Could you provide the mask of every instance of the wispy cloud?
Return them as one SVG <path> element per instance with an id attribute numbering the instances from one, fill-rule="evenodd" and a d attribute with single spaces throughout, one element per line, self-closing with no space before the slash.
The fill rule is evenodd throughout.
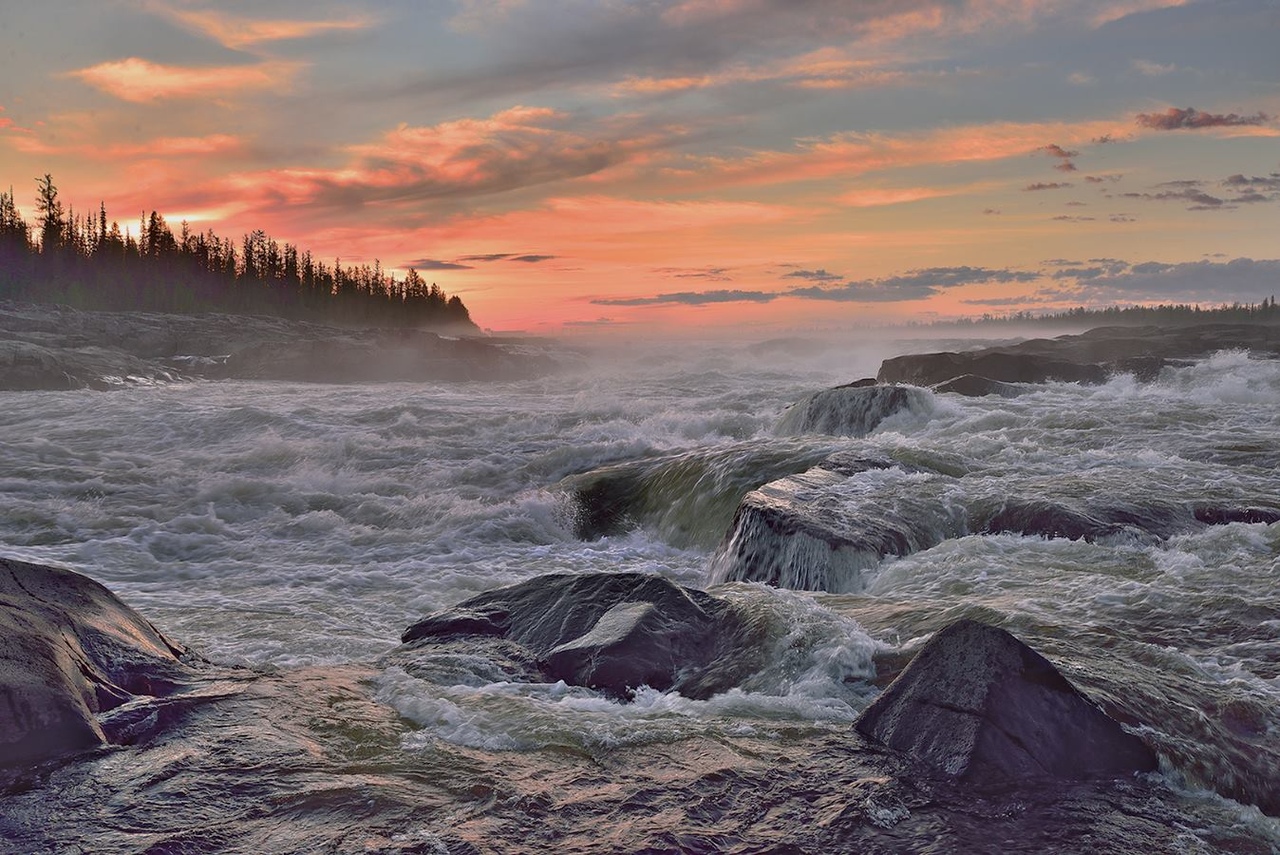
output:
<path id="1" fill-rule="evenodd" d="M 190 67 L 157 64 L 135 56 L 121 60 L 106 62 L 65 74 L 124 101 L 142 103 L 171 99 L 215 98 L 236 93 L 288 90 L 302 66 L 301 62 L 271 61 L 242 66 Z"/>
<path id="2" fill-rule="evenodd" d="M 310 38 L 331 33 L 363 30 L 373 26 L 376 20 L 371 17 L 350 17 L 331 20 L 269 19 L 248 17 L 214 9 L 188 9 L 154 2 L 150 8 L 188 30 L 206 36 L 231 49 L 240 49 L 271 42 Z"/>
<path id="3" fill-rule="evenodd" d="M 425 271 L 432 270 L 442 271 L 455 270 L 467 270 L 474 269 L 471 265 L 428 258 L 419 258 L 404 262 L 403 266 L 410 267 Z"/>
<path id="4" fill-rule="evenodd" d="M 826 283 L 840 281 L 844 277 L 821 268 L 814 270 L 796 270 L 783 275 L 782 279 L 799 279 L 809 281 Z"/>
<path id="5" fill-rule="evenodd" d="M 812 287 L 792 289 L 787 295 L 807 299 L 841 302 L 898 302 L 924 299 L 946 290 L 968 285 L 992 283 L 1021 283 L 1036 281 L 1041 275 L 1036 272 L 968 266 L 926 268 L 909 271 L 905 274 L 883 278 L 848 282 L 836 287 Z"/>
<path id="6" fill-rule="evenodd" d="M 728 303 L 750 302 L 757 303 L 770 302 L 783 295 L 775 292 L 740 290 L 715 290 L 711 291 L 665 293 L 650 297 L 618 298 L 597 298 L 590 301 L 595 304 L 600 305 L 635 307 L 676 304 L 694 306 Z"/>
<path id="7" fill-rule="evenodd" d="M 1137 71 L 1145 76 L 1152 77 L 1158 77 L 1172 73 L 1178 68 L 1174 63 L 1162 64 L 1145 60 L 1138 59 L 1132 61 L 1131 65 Z"/>

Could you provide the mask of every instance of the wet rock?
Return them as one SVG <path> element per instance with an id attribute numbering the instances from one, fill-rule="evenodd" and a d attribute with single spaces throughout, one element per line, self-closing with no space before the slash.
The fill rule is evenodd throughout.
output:
<path id="1" fill-rule="evenodd" d="M 442 611 L 412 625 L 402 634 L 402 641 L 431 655 L 425 645 L 466 635 L 498 637 L 523 647 L 538 661 L 549 679 L 605 690 L 619 695 L 643 685 L 704 696 L 712 690 L 701 678 L 701 671 L 710 665 L 715 655 L 713 637 L 730 613 L 726 602 L 700 591 L 685 588 L 660 577 L 636 573 L 578 575 L 548 575 L 474 597 L 452 609 Z M 401 647 L 394 655 L 403 658 L 413 652 Z"/>
<path id="2" fill-rule="evenodd" d="M 99 584 L 72 571 L 0 558 L 0 766 L 30 763 L 109 742 L 114 732 L 133 738 L 143 721 L 133 720 L 105 729 L 97 716 L 141 697 L 167 694 L 192 676 L 191 668 L 183 663 L 184 649 L 167 640 L 149 623 Z"/>
<path id="3" fill-rule="evenodd" d="M 789 436 L 814 433 L 856 437 L 865 436 L 873 431 L 886 419 L 903 412 L 926 413 L 931 405 L 931 394 L 924 390 L 910 387 L 887 385 L 868 386 L 857 383 L 819 391 L 799 400 L 783 414 L 775 430 L 776 435 Z"/>
<path id="4" fill-rule="evenodd" d="M 47 347 L 27 342 L 13 340 L 0 342 L 0 391 L 55 391 L 86 388 L 103 389 L 131 384 L 174 380 L 176 374 L 162 366 L 149 364 L 120 350 L 93 346 L 75 348 Z"/>
<path id="5" fill-rule="evenodd" d="M 958 394 L 968 397 L 980 397 L 995 395 L 1006 398 L 1018 397 L 1032 390 L 1027 387 L 1003 382 L 972 374 L 965 374 L 931 386 L 934 393 L 949 393 Z"/>
<path id="6" fill-rule="evenodd" d="M 854 726 L 863 735 L 910 756 L 946 775 L 980 785 L 1001 785 L 1015 780 L 1046 777 L 1073 779 L 1119 776 L 1155 769 L 1155 754 L 1070 684 L 1050 662 L 1004 630 L 965 619 L 947 627 L 932 638 L 896 680 L 860 716 Z"/>
<path id="7" fill-rule="evenodd" d="M 955 482 L 952 477 L 888 459 L 837 453 L 814 469 L 766 484 L 743 497 L 730 529 L 712 561 L 712 582 L 752 581 L 795 590 L 855 593 L 865 588 L 863 573 L 888 556 L 905 556 L 964 533 L 963 515 L 939 500 L 939 491 Z"/>
<path id="8" fill-rule="evenodd" d="M 682 548 L 690 546 L 714 547 L 728 526 L 743 495 L 769 481 L 810 468 L 825 459 L 828 450 L 808 444 L 768 440 L 610 464 L 564 478 L 557 487 L 569 496 L 575 535 L 588 540 L 620 534 L 641 526 L 657 530 L 667 542 Z"/>
<path id="9" fill-rule="evenodd" d="M 1043 383 L 1049 381 L 1088 383 L 1102 383 L 1109 374 L 1101 365 L 1074 362 L 1038 354 L 1018 352 L 1007 349 L 992 349 L 961 353 L 948 352 L 899 356 L 884 361 L 877 376 L 881 383 L 909 383 L 922 386 L 931 386 L 967 374 L 971 374 L 1006 383 Z"/>

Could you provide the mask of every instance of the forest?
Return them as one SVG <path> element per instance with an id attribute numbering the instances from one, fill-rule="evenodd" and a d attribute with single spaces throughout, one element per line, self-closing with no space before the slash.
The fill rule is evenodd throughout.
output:
<path id="1" fill-rule="evenodd" d="M 196 232 L 183 220 L 176 235 L 163 216 L 154 211 L 140 219 L 137 236 L 109 220 L 104 203 L 87 215 L 65 207 L 50 174 L 37 179 L 35 228 L 21 217 L 12 189 L 0 193 L 0 299 L 62 304 L 86 310 L 258 314 L 346 326 L 421 327 L 474 327 L 463 301 L 428 283 L 411 267 L 401 280 L 383 271 L 379 263 L 343 266 L 338 258 L 330 266 L 290 243 L 280 243 L 258 229 L 236 241 L 208 231 Z"/>

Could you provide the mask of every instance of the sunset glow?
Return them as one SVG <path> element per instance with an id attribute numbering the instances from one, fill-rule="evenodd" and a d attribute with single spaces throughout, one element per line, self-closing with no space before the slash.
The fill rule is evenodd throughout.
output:
<path id="1" fill-rule="evenodd" d="M 464 0 L 436 3 L 215 3 L 156 0 L 106 4 L 59 1 L 6 8 L 0 115 L 0 179 L 34 220 L 34 176 L 50 173 L 77 212 L 105 207 L 125 230 L 146 210 L 235 237 L 256 227 L 326 258 L 418 272 L 464 300 L 481 327 L 542 333 L 601 328 L 734 327 L 781 331 L 1119 303 L 1257 301 L 1280 291 L 1280 66 L 1274 56 L 1280 9 L 1267 1 L 919 0 L 887 4 L 761 0 L 667 0 L 654 4 L 588 4 L 558 0 Z"/>

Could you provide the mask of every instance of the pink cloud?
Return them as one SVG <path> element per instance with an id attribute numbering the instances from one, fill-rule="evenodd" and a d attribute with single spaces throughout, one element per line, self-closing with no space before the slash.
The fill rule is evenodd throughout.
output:
<path id="1" fill-rule="evenodd" d="M 159 11 L 186 29 L 208 36 L 229 49 L 239 49 L 267 42 L 308 38 L 329 33 L 362 30 L 374 25 L 373 18 L 357 17 L 334 20 L 309 21 L 284 19 L 258 19 L 235 15 L 212 9 L 201 10 L 159 7 Z"/>
<path id="2" fill-rule="evenodd" d="M 209 98 L 245 91 L 276 91 L 288 88 L 303 65 L 293 62 L 273 61 L 247 66 L 205 67 L 198 68 L 156 64 L 135 56 L 123 60 L 107 62 L 65 74 L 119 99 L 135 103 L 145 103 L 164 99 Z"/>

